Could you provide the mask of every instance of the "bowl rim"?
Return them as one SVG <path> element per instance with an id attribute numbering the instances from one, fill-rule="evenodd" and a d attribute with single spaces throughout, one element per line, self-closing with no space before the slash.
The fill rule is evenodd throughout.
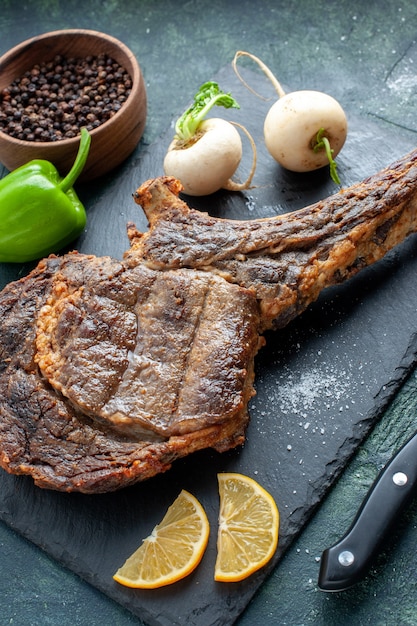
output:
<path id="1" fill-rule="evenodd" d="M 117 117 L 122 113 L 125 107 L 135 96 L 136 89 L 140 88 L 143 77 L 139 63 L 134 54 L 127 45 L 115 37 L 104 32 L 90 29 L 86 29 L 68 28 L 69 29 L 60 29 L 40 34 L 27 39 L 12 47 L 0 57 L 0 68 L 14 59 L 20 53 L 33 44 L 50 39 L 58 39 L 63 35 L 75 36 L 86 35 L 98 39 L 104 40 L 118 47 L 129 60 L 132 67 L 132 71 L 127 70 L 132 81 L 132 87 L 131 92 L 123 105 L 115 115 L 90 131 L 91 138 L 98 134 L 102 134 L 107 126 L 114 122 Z M 57 140 L 58 141 L 46 141 L 38 142 L 19 139 L 12 136 L 0 129 L 0 137 L 5 142 L 11 142 L 9 144 L 24 147 L 42 147 L 43 150 L 49 147 L 60 146 L 62 150 L 67 146 L 79 145 L 80 138 L 79 134 L 75 137 Z"/>

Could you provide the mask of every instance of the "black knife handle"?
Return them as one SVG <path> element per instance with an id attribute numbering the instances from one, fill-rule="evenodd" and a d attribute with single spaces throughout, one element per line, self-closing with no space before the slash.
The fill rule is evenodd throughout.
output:
<path id="1" fill-rule="evenodd" d="M 341 591 L 349 588 L 358 582 L 365 574 L 371 562 L 375 556 L 382 542 L 388 535 L 398 517 L 410 501 L 417 487 L 417 432 L 412 438 L 408 440 L 383 469 L 375 481 L 363 502 L 351 526 L 343 538 L 331 547 L 325 550 L 322 555 L 318 583 L 319 588 L 324 591 Z"/>

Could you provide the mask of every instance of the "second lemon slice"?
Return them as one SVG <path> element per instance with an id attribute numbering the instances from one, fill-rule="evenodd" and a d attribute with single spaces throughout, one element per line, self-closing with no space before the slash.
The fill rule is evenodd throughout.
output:
<path id="1" fill-rule="evenodd" d="M 279 520 L 279 512 L 273 497 L 252 478 L 237 473 L 222 473 L 218 475 L 220 500 L 219 524 L 217 544 L 218 553 L 215 568 L 215 580 L 223 582 L 236 582 L 245 578 L 265 565 L 272 557 L 276 550 L 278 542 Z"/>

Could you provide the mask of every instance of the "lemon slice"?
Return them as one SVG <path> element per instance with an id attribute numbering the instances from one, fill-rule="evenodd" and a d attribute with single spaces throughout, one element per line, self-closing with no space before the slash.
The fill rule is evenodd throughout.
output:
<path id="1" fill-rule="evenodd" d="M 222 473 L 218 475 L 220 500 L 219 523 L 217 542 L 217 555 L 214 577 L 216 581 L 227 582 L 236 582 L 242 580 L 262 567 L 271 559 L 275 552 L 278 544 L 279 514 L 276 504 L 272 496 L 252 478 L 236 473 Z"/>
<path id="2" fill-rule="evenodd" d="M 117 571 L 113 577 L 120 584 L 134 588 L 150 589 L 168 585 L 181 579 L 193 571 L 201 560 L 208 542 L 209 532 L 209 523 L 204 509 L 195 497 L 183 489 L 178 497 L 168 509 L 163 519 L 141 545 L 126 561 Z"/>

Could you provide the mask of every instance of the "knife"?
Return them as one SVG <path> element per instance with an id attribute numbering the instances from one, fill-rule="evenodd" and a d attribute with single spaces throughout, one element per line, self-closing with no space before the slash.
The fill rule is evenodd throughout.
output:
<path id="1" fill-rule="evenodd" d="M 319 588 L 323 591 L 343 591 L 353 586 L 363 578 L 382 543 L 392 529 L 399 516 L 409 503 L 417 488 L 417 432 L 408 440 L 384 467 L 371 487 L 350 527 L 346 533 L 337 543 L 322 552 L 318 583 Z"/>

